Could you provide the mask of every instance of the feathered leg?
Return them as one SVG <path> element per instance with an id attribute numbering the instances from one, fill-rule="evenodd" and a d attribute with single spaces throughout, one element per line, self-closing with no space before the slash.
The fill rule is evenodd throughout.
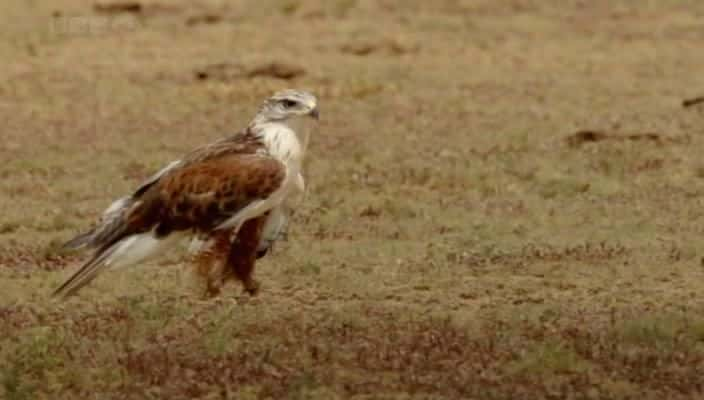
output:
<path id="1" fill-rule="evenodd" d="M 66 298 L 74 294 L 83 287 L 92 281 L 107 265 L 106 261 L 110 259 L 119 247 L 119 243 L 98 251 L 75 273 L 58 288 L 53 292 L 52 296 Z"/>
<path id="2" fill-rule="evenodd" d="M 263 229 L 267 219 L 268 213 L 257 218 L 251 219 L 245 222 L 239 230 L 230 248 L 227 260 L 227 264 L 230 271 L 234 273 L 234 277 L 242 283 L 245 290 L 251 295 L 256 295 L 259 289 L 259 284 L 252 276 L 257 256 L 257 248 L 260 242 Z"/>
<path id="3" fill-rule="evenodd" d="M 228 253 L 230 248 L 230 242 L 231 230 L 223 230 L 216 232 L 207 245 L 196 255 L 194 259 L 196 279 L 200 282 L 205 282 L 205 293 L 206 297 L 213 297 L 218 295 L 227 277 L 228 273 L 226 266 Z"/>

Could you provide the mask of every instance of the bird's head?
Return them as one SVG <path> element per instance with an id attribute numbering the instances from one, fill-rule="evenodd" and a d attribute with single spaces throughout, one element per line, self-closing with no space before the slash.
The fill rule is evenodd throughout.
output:
<path id="1" fill-rule="evenodd" d="M 301 117 L 311 117 L 317 120 L 319 118 L 318 103 L 317 98 L 312 94 L 306 91 L 291 89 L 286 89 L 276 93 L 264 101 L 259 110 L 255 118 L 255 123 L 282 122 L 286 122 L 292 119 L 297 119 Z"/>

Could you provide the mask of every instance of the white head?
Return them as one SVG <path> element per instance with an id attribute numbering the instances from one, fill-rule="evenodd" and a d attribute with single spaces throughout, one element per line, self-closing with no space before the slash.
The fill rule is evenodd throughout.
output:
<path id="1" fill-rule="evenodd" d="M 318 103 L 317 98 L 312 94 L 303 90 L 287 89 L 276 93 L 264 101 L 251 124 L 255 125 L 274 122 L 285 123 L 293 119 L 299 119 L 302 117 L 310 117 L 317 120 L 319 118 Z"/>
<path id="2" fill-rule="evenodd" d="M 312 94 L 303 90 L 286 89 L 276 93 L 264 101 L 249 127 L 250 131 L 260 136 L 269 147 L 269 151 L 278 157 L 289 160 L 296 160 L 295 164 L 300 164 L 306 151 L 311 133 L 316 128 L 319 116 L 317 98 Z"/>

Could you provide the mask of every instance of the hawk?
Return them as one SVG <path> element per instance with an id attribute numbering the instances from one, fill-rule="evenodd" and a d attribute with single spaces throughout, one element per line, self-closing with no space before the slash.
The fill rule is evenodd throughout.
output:
<path id="1" fill-rule="evenodd" d="M 262 256 L 280 233 L 286 221 L 284 202 L 288 197 L 303 190 L 302 164 L 310 134 L 307 121 L 319 119 L 318 102 L 314 95 L 305 91 L 288 89 L 276 93 L 264 101 L 246 129 L 234 135 L 193 150 L 180 160 L 174 161 L 148 179 L 130 195 L 114 201 L 105 211 L 93 228 L 67 242 L 64 247 L 76 249 L 85 247 L 95 249 L 92 257 L 54 292 L 54 296 L 69 297 L 90 282 L 105 269 L 130 266 L 158 255 L 172 248 L 185 238 L 192 240 L 192 250 L 196 252 L 197 270 L 207 278 L 210 292 L 218 292 L 225 270 L 229 269 L 251 295 L 257 292 L 258 284 L 251 276 L 255 258 Z"/>

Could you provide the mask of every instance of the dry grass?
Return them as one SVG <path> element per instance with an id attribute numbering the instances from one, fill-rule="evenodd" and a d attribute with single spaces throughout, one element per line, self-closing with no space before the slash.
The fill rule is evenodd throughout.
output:
<path id="1" fill-rule="evenodd" d="M 65 398 L 318 398 L 466 398 L 489 399 L 554 398 L 700 398 L 704 389 L 704 273 L 702 248 L 704 105 L 682 108 L 682 101 L 704 93 L 703 4 L 698 1 L 415 1 L 141 1 L 127 7 L 95 6 L 82 0 L 38 1 L 5 4 L 0 15 L 0 115 L 3 121 L 0 145 L 0 397 L 8 399 Z M 260 296 L 246 300 L 234 285 L 210 303 L 189 297 L 178 259 L 106 275 L 67 303 L 50 302 L 46 296 L 82 260 L 82 254 L 62 254 L 56 245 L 87 225 L 113 198 L 126 192 L 155 169 L 189 149 L 242 127 L 262 96 L 286 86 L 309 88 L 321 97 L 323 122 L 312 143 L 306 202 L 296 215 L 290 239 L 259 263 Z"/>

